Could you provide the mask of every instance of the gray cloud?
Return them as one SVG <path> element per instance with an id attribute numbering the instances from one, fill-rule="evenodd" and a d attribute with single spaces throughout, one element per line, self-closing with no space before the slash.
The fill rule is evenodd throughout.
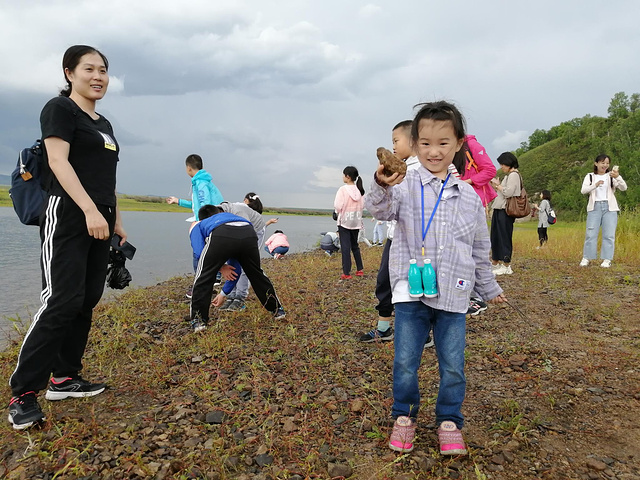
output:
<path id="1" fill-rule="evenodd" d="M 79 0 L 71 11 L 63 0 L 15 2 L 3 6 L 0 45 L 3 67 L 0 73 L 0 173 L 10 173 L 18 150 L 38 136 L 40 109 L 63 83 L 59 63 L 66 46 L 79 42 L 94 44 L 110 58 L 112 82 L 109 92 L 98 108 L 113 124 L 122 147 L 118 181 L 118 190 L 129 193 L 188 196 L 189 181 L 184 171 L 184 158 L 190 153 L 200 153 L 225 197 L 238 201 L 249 191 L 258 191 L 267 205 L 330 208 L 345 165 L 354 164 L 367 179 L 376 166 L 375 148 L 390 145 L 390 128 L 399 121 L 412 116 L 415 103 L 443 98 L 455 101 L 466 115 L 469 127 L 493 159 L 505 149 L 514 148 L 536 128 L 546 128 L 583 114 L 605 115 L 609 100 L 616 91 L 636 92 L 640 66 L 634 59 L 640 49 L 639 3 L 633 0 L 604 4 L 595 0 L 529 3 L 490 1 L 460 4 L 387 0 L 355 4 L 332 0 L 320 3 L 238 0 L 166 2 L 112 0 L 107 6 Z M 22 25 L 31 24 L 30 36 L 24 37 Z"/>

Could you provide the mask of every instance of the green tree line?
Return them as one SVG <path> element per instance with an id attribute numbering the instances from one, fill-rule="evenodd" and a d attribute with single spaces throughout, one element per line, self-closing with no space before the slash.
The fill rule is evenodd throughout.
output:
<path id="1" fill-rule="evenodd" d="M 546 189 L 552 193 L 552 203 L 555 209 L 571 218 L 578 218 L 586 215 L 587 198 L 580 193 L 582 182 L 586 174 L 593 171 L 593 163 L 597 155 L 604 153 L 610 157 L 612 166 L 619 165 L 621 174 L 628 186 L 627 192 L 617 192 L 616 196 L 621 209 L 636 209 L 640 203 L 640 94 L 636 93 L 629 96 L 623 92 L 615 93 L 610 103 L 607 118 L 587 115 L 564 122 L 547 130 L 538 129 L 514 152 L 518 158 L 525 186 L 530 194 Z"/>

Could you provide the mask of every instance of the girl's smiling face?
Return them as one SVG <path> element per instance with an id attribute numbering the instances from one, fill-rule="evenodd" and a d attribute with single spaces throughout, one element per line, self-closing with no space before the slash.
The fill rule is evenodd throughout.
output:
<path id="1" fill-rule="evenodd" d="M 434 175 L 444 180 L 448 172 L 448 168 L 452 163 L 455 155 L 462 147 L 464 139 L 457 139 L 452 123 L 449 121 L 437 121 L 429 119 L 423 119 L 419 121 L 418 129 L 417 152 L 418 158 L 421 164 Z"/>
<path id="2" fill-rule="evenodd" d="M 610 160 L 607 156 L 605 158 L 597 162 L 595 162 L 595 167 L 596 165 L 598 172 L 596 172 L 600 175 L 601 175 L 605 174 L 610 164 Z"/>

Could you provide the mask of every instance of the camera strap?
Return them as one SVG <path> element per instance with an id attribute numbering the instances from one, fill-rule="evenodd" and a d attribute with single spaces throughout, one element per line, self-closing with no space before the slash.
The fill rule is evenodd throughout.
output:
<path id="1" fill-rule="evenodd" d="M 422 256 L 425 257 L 425 242 L 426 236 L 440 202 L 443 195 L 444 189 L 452 173 L 448 173 L 442 185 L 436 202 L 428 222 L 425 229 L 425 211 L 424 190 L 424 186 L 421 181 L 421 207 L 422 235 Z"/>

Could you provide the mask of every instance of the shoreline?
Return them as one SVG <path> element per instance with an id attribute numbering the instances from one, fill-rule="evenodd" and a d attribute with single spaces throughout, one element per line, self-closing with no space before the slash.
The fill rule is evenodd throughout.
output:
<path id="1" fill-rule="evenodd" d="M 640 269 L 632 264 L 614 264 L 610 269 L 582 268 L 551 250 L 545 253 L 518 242 L 513 274 L 498 279 L 508 297 L 528 315 L 524 319 L 508 306 L 491 306 L 479 316 L 467 318 L 467 384 L 465 437 L 471 448 L 468 457 L 449 458 L 438 455 L 432 404 L 437 394 L 437 364 L 434 349 L 425 350 L 419 375 L 423 397 L 414 452 L 397 455 L 388 448 L 391 377 L 393 342 L 358 344 L 358 335 L 376 325 L 373 294 L 382 248 L 362 248 L 366 276 L 340 282 L 341 256 L 326 257 L 320 250 L 286 255 L 280 260 L 263 262 L 288 315 L 276 323 L 251 294 L 243 312 L 214 312 L 209 328 L 195 335 L 184 318 L 190 306 L 182 294 L 189 281 L 178 276 L 152 286 L 135 288 L 96 308 L 82 375 L 91 380 L 108 382 L 109 389 L 96 397 L 60 402 L 40 401 L 48 420 L 44 427 L 23 432 L 13 431 L 6 421 L 0 426 L 0 448 L 6 455 L 0 467 L 0 477 L 43 478 L 54 474 L 87 478 L 256 478 L 436 478 L 477 478 L 489 476 L 506 480 L 520 480 L 528 476 L 585 477 L 596 462 L 605 462 L 616 478 L 635 478 L 638 456 L 635 447 L 640 431 L 633 421 L 639 412 L 637 352 Z M 0 354 L 0 368 L 7 379 L 14 366 L 17 347 Z M 584 300 L 600 292 L 604 281 L 615 291 L 586 306 Z M 518 240 L 536 232 L 525 230 Z M 8 399 L 6 382 L 0 391 Z"/>
<path id="2" fill-rule="evenodd" d="M 121 211 L 163 212 L 189 213 L 189 209 L 184 208 L 174 204 L 168 204 L 164 201 L 164 197 L 122 194 L 118 194 L 118 205 Z M 331 215 L 333 209 L 309 208 L 279 207 L 264 207 L 263 215 L 301 215 L 320 216 Z M 0 207 L 14 208 L 8 192 L 10 186 L 0 185 Z"/>

